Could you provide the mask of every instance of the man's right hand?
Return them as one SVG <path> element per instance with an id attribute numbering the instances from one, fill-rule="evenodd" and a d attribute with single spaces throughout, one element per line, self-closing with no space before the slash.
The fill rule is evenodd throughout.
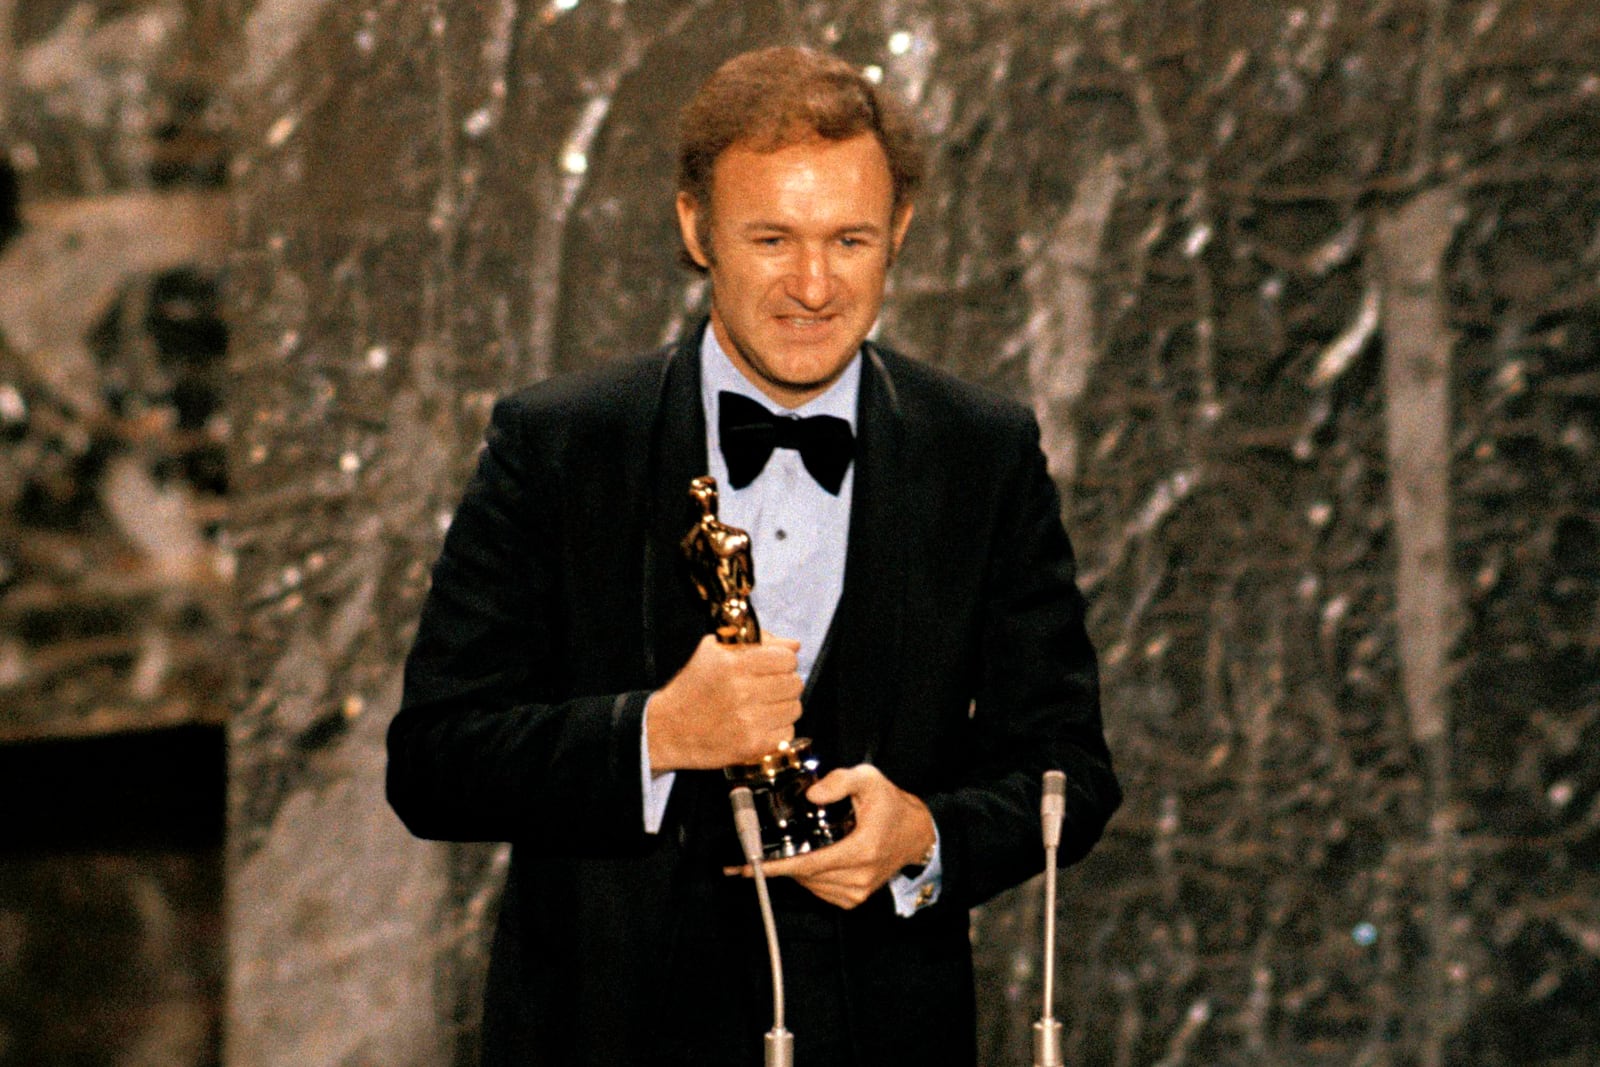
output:
<path id="1" fill-rule="evenodd" d="M 753 762 L 794 736 L 793 724 L 800 718 L 803 683 L 796 671 L 799 642 L 765 634 L 760 645 L 724 645 L 708 634 L 679 673 L 650 698 L 648 725 L 649 765 L 654 773 L 688 769 L 712 769 L 738 763 Z"/>

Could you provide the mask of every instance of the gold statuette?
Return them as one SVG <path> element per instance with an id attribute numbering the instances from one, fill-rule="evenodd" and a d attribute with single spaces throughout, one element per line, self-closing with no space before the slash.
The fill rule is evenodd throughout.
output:
<path id="1" fill-rule="evenodd" d="M 848 799 L 824 807 L 806 800 L 805 793 L 820 775 L 820 764 L 807 737 L 785 742 L 755 762 L 724 768 L 728 781 L 751 788 L 760 822 L 764 855 L 768 859 L 804 853 L 839 840 L 855 827 L 853 808 Z M 701 515 L 681 543 L 693 583 L 711 611 L 710 629 L 723 644 L 759 644 L 762 632 L 751 600 L 755 579 L 750 536 L 746 531 L 726 524 L 718 518 L 718 493 L 715 478 L 703 475 L 691 481 L 689 494 L 700 505 Z"/>
<path id="2" fill-rule="evenodd" d="M 689 563 L 692 581 L 711 610 L 713 632 L 722 644 L 759 644 L 761 639 L 760 626 L 749 598 L 754 588 L 754 572 L 750 536 L 746 531 L 723 523 L 718 517 L 718 492 L 715 478 L 703 475 L 691 481 L 690 494 L 700 506 L 702 514 L 681 543 Z"/>

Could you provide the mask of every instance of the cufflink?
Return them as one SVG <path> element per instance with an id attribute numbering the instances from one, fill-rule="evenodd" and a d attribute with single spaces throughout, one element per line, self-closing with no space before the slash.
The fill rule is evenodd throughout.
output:
<path id="1" fill-rule="evenodd" d="M 928 865 L 932 863 L 937 850 L 937 842 L 929 847 L 918 862 L 902 867 L 899 872 L 900 876 L 913 881 L 922 876 Z"/>
<path id="2" fill-rule="evenodd" d="M 932 900 L 936 888 L 931 884 L 923 886 L 919 891 L 914 899 L 914 909 L 919 910 L 927 906 Z"/>

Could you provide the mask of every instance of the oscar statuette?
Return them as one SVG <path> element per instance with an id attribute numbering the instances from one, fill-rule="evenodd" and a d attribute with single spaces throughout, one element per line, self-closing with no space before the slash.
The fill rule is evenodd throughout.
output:
<path id="1" fill-rule="evenodd" d="M 755 762 L 730 766 L 723 771 L 732 785 L 749 787 L 759 819 L 764 859 L 774 859 L 801 854 L 840 840 L 854 828 L 855 820 L 850 798 L 825 806 L 812 803 L 804 794 L 820 777 L 820 764 L 808 738 L 797 738 L 780 744 Z M 701 516 L 681 542 L 693 583 L 710 610 L 712 631 L 722 644 L 758 644 L 761 639 L 760 626 L 750 599 L 755 579 L 749 533 L 719 521 L 716 479 L 703 475 L 690 482 L 690 496 L 700 505 Z"/>

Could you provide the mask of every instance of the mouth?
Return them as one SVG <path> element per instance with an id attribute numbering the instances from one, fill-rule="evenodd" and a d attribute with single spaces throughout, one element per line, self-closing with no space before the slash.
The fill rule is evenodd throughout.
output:
<path id="1" fill-rule="evenodd" d="M 776 315 L 777 322 L 786 329 L 802 332 L 820 332 L 832 326 L 838 316 L 833 314 L 813 315 L 791 315 Z"/>

